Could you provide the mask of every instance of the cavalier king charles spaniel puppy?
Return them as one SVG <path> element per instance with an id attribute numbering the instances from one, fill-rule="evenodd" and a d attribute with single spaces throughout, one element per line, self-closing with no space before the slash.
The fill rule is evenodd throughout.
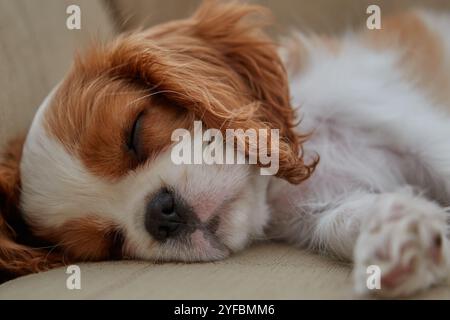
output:
<path id="1" fill-rule="evenodd" d="M 358 292 L 367 292 L 367 268 L 374 265 L 381 269 L 381 290 L 371 291 L 384 296 L 408 295 L 442 281 L 450 270 L 450 252 L 447 227 L 450 198 L 450 118 L 447 110 L 450 106 L 450 17 L 429 12 L 412 12 L 384 19 L 382 29 L 347 33 L 340 38 L 294 33 L 278 46 L 263 32 L 269 13 L 261 7 L 240 3 L 205 1 L 191 17 L 120 36 L 109 44 L 95 46 L 77 57 L 69 73 L 41 105 L 25 139 L 11 142 L 0 165 L 0 269 L 5 279 L 75 262 L 114 259 L 143 259 L 155 261 L 211 261 L 224 258 L 245 247 L 254 239 L 274 239 L 353 262 L 355 287 Z M 172 131 L 181 128 L 190 130 L 197 119 L 205 128 L 230 129 L 279 129 L 279 169 L 276 176 L 260 175 L 261 164 L 176 165 L 171 161 Z"/>

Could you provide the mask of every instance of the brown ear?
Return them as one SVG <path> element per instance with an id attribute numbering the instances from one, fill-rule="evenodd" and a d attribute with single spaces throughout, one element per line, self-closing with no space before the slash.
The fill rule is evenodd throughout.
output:
<path id="1" fill-rule="evenodd" d="M 290 104 L 289 87 L 285 69 L 278 55 L 275 43 L 264 33 L 263 28 L 272 23 L 272 17 L 269 10 L 260 6 L 231 2 L 226 3 L 213 1 L 205 1 L 192 18 L 194 22 L 193 29 L 197 36 L 205 40 L 208 45 L 215 47 L 217 53 L 223 56 L 228 66 L 232 68 L 242 78 L 252 94 L 254 99 L 262 104 L 260 112 L 267 113 L 267 118 L 273 118 L 268 114 L 273 112 L 274 121 L 278 121 L 278 127 L 289 129 L 294 125 L 294 112 Z M 295 139 L 295 134 L 287 129 L 285 133 L 288 138 Z"/>
<path id="2" fill-rule="evenodd" d="M 293 183 L 299 183 L 309 177 L 317 163 L 305 164 L 302 157 L 301 146 L 305 138 L 294 132 L 295 115 L 290 103 L 290 97 L 287 76 L 274 44 L 264 33 L 262 27 L 267 23 L 269 14 L 265 8 L 246 4 L 231 2 L 205 1 L 191 18 L 160 25 L 140 33 L 135 33 L 120 37 L 109 46 L 97 46 L 87 55 L 77 60 L 74 68 L 85 77 L 81 81 L 95 81 L 98 77 L 125 78 L 142 83 L 156 92 L 163 94 L 171 101 L 191 111 L 210 128 L 229 129 L 278 129 L 280 135 L 279 150 L 279 170 L 277 175 Z M 270 141 L 270 130 L 268 132 L 268 141 Z M 247 154 L 251 148 L 245 147 Z"/>
<path id="3" fill-rule="evenodd" d="M 203 38 L 219 52 L 223 55 L 228 65 L 234 69 L 241 77 L 252 94 L 252 101 L 257 107 L 254 118 L 262 124 L 266 124 L 269 129 L 279 129 L 281 142 L 279 146 L 280 168 L 278 175 L 292 183 L 298 183 L 308 178 L 317 164 L 317 160 L 308 165 L 303 162 L 301 146 L 308 136 L 302 136 L 295 132 L 293 128 L 297 125 L 295 112 L 291 105 L 287 74 L 277 51 L 277 46 L 264 32 L 264 27 L 271 24 L 273 19 L 269 10 L 263 7 L 235 2 L 225 2 L 205 1 L 192 18 L 195 22 L 194 29 L 199 37 Z M 249 127 L 256 125 L 252 123 Z"/>
<path id="4" fill-rule="evenodd" d="M 59 257 L 51 253 L 46 250 L 33 248 L 31 243 L 38 244 L 32 238 L 26 226 L 21 217 L 18 207 L 20 196 L 20 172 L 19 168 L 24 138 L 21 137 L 14 140 L 9 143 L 0 161 L 0 282 L 19 276 L 48 269 L 62 264 Z"/>

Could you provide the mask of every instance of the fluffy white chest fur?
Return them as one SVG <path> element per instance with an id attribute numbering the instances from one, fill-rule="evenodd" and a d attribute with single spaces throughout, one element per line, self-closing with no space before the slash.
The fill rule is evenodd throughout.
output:
<path id="1" fill-rule="evenodd" d="M 293 243 L 345 259 L 354 260 L 356 288 L 361 292 L 366 292 L 367 267 L 375 265 L 381 268 L 383 294 L 392 295 L 408 294 L 427 286 L 446 276 L 449 270 L 450 256 L 446 223 L 446 208 L 450 201 L 450 118 L 444 102 L 437 102 L 430 93 L 419 85 L 419 76 L 409 78 L 401 66 L 404 52 L 393 47 L 381 50 L 368 46 L 359 35 L 353 34 L 344 37 L 335 48 L 314 42 L 300 34 L 298 38 L 309 60 L 291 76 L 291 91 L 295 106 L 299 107 L 302 118 L 300 127 L 303 133 L 311 131 L 311 137 L 304 146 L 305 154 L 320 154 L 320 162 L 313 176 L 299 187 L 276 181 L 271 186 L 270 199 L 274 216 L 269 232 L 271 237 L 286 239 Z M 420 12 L 419 16 L 429 29 L 439 31 L 437 36 L 444 50 L 441 68 L 446 69 L 450 60 L 449 40 L 442 31 L 450 29 L 450 23 L 445 30 L 436 26 L 444 23 L 443 17 L 433 19 L 427 14 Z"/>

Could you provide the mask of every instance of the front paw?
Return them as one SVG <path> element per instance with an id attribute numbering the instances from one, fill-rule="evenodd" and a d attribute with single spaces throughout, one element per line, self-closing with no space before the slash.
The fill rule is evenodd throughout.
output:
<path id="1" fill-rule="evenodd" d="M 363 227 L 355 248 L 354 256 L 355 262 L 354 278 L 356 291 L 361 294 L 372 294 L 385 297 L 399 297 L 406 296 L 427 288 L 446 278 L 450 269 L 449 241 L 446 236 L 446 215 L 443 209 L 435 204 L 424 199 L 398 194 L 382 197 L 374 213 Z M 380 288 L 370 289 L 367 283 L 368 277 L 367 268 L 372 265 L 377 266 L 380 271 Z"/>

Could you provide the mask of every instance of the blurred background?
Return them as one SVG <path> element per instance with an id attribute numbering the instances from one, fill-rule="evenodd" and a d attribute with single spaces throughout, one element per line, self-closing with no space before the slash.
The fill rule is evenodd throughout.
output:
<path id="1" fill-rule="evenodd" d="M 80 51 L 94 41 L 105 41 L 122 32 L 153 25 L 165 21 L 184 17 L 193 12 L 201 0 L 0 0 L 0 88 L 0 148 L 13 134 L 26 131 L 37 107 L 49 91 L 64 75 L 71 63 L 74 52 Z M 366 9 L 371 4 L 380 5 L 382 17 L 414 7 L 425 7 L 441 10 L 450 10 L 450 0 L 250 0 L 249 2 L 258 3 L 272 9 L 278 23 L 269 31 L 274 35 L 284 34 L 294 27 L 306 31 L 331 34 L 335 34 L 349 28 L 364 24 L 367 18 Z M 66 29 L 67 7 L 74 4 L 81 8 L 81 30 Z"/>
<path id="2" fill-rule="evenodd" d="M 442 10 L 450 10 L 450 0 L 253 0 L 248 2 L 261 4 L 271 9 L 275 15 L 279 24 L 275 32 L 282 32 L 285 28 L 297 27 L 315 32 L 336 33 L 353 26 L 358 26 L 365 22 L 367 17 L 366 8 L 372 4 L 379 5 L 383 14 L 390 14 L 404 10 L 410 7 L 427 7 Z M 107 4 L 113 11 L 117 27 L 122 30 L 128 30 L 138 27 L 151 25 L 172 19 L 183 17 L 194 9 L 202 0 L 106 0 Z"/>

